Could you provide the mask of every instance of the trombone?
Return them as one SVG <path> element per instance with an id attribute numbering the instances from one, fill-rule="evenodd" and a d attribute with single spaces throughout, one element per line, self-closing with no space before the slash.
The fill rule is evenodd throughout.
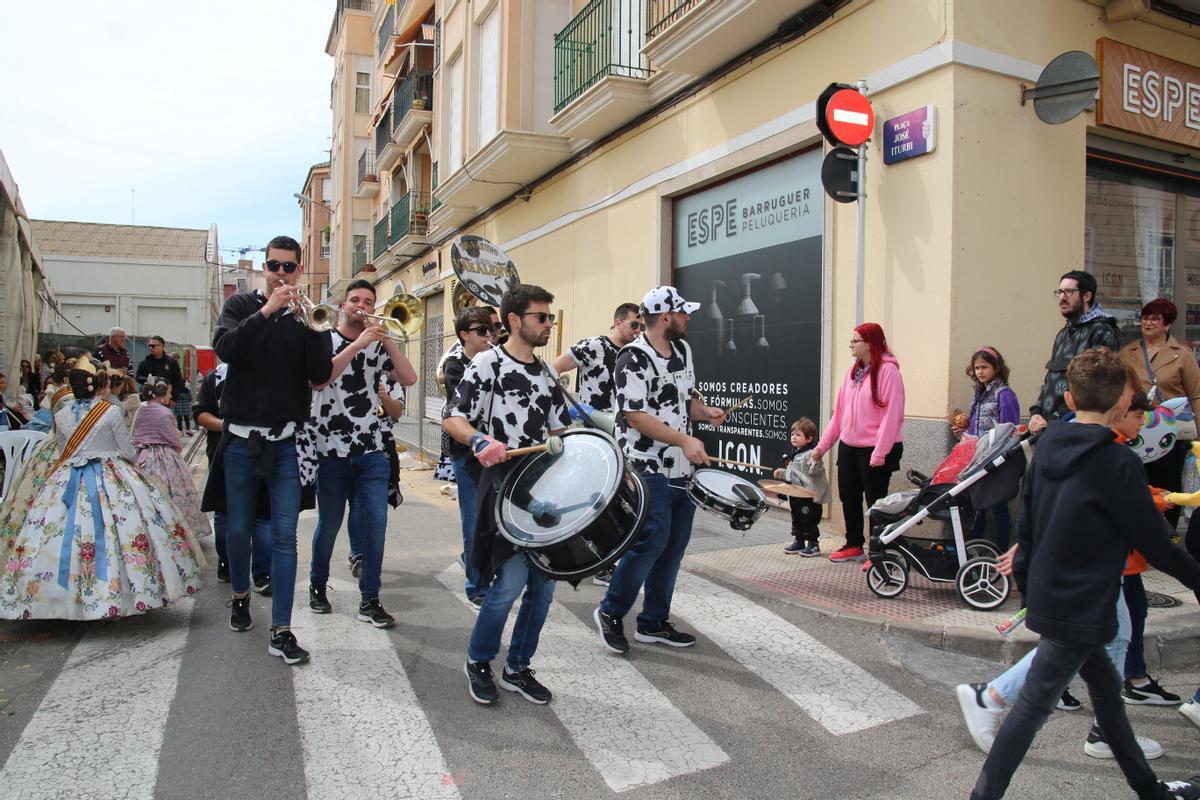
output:
<path id="1" fill-rule="evenodd" d="M 419 331 L 423 323 L 423 314 L 421 310 L 421 300 L 410 294 L 398 294 L 389 299 L 382 310 L 383 314 L 369 314 L 361 310 L 355 311 L 355 317 L 374 320 L 382 326 L 389 337 L 398 342 L 406 342 Z M 326 332 L 334 328 L 337 324 L 339 309 L 331 304 L 313 304 L 311 300 L 302 293 L 291 309 L 306 326 L 315 331 Z"/>

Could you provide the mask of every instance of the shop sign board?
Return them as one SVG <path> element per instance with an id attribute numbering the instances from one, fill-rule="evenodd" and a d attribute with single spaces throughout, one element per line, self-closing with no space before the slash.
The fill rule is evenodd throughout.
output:
<path id="1" fill-rule="evenodd" d="M 936 108 L 929 105 L 887 120 L 883 123 L 883 159 L 885 164 L 890 164 L 932 152 L 936 149 Z"/>
<path id="2" fill-rule="evenodd" d="M 1192 148 L 1200 148 L 1200 66 L 1180 62 L 1103 37 L 1096 43 L 1101 75 L 1100 99 L 1097 105 L 1096 120 L 1098 124 L 1121 129 Z"/>

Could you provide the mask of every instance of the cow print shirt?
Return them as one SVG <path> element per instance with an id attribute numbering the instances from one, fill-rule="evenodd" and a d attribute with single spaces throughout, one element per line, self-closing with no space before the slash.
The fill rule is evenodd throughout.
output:
<path id="1" fill-rule="evenodd" d="M 377 386 L 384 379 L 391 395 L 394 386 L 390 374 L 394 366 L 382 343 L 374 342 L 356 354 L 339 376 L 323 389 L 313 392 L 311 430 L 320 457 L 357 457 L 372 452 L 385 450 L 383 437 L 385 421 L 374 412 L 378 403 Z M 335 329 L 330 332 L 334 356 L 354 342 Z"/>
<path id="2" fill-rule="evenodd" d="M 611 412 L 615 411 L 615 391 L 613 375 L 619 348 L 606 336 L 596 336 L 581 340 L 569 348 L 568 352 L 578 367 L 577 390 L 580 401 L 597 411 Z"/>
<path id="3" fill-rule="evenodd" d="M 643 338 L 622 349 L 617 358 L 614 374 L 618 409 L 622 412 L 639 411 L 648 413 L 671 428 L 692 435 L 689 411 L 690 399 L 695 383 L 690 351 L 686 343 L 681 341 L 673 344 L 671 358 L 664 358 L 656 352 L 651 344 Z M 645 436 L 629 425 L 623 413 L 618 415 L 617 436 L 631 468 L 645 474 L 661 473 L 671 478 L 691 476 L 692 466 L 683 455 L 681 449 Z"/>
<path id="4" fill-rule="evenodd" d="M 479 353 L 468 366 L 449 403 L 448 416 L 463 417 L 474 427 L 512 448 L 532 446 L 545 442 L 550 432 L 567 427 L 570 423 L 563 393 L 555 378 L 548 375 L 537 361 L 526 363 L 516 359 L 502 346 Z"/>

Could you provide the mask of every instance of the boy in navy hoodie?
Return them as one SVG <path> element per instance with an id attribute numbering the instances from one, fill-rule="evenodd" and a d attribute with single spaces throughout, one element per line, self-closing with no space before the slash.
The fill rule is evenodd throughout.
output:
<path id="1" fill-rule="evenodd" d="M 1138 549 L 1150 563 L 1193 589 L 1200 587 L 1200 565 L 1170 544 L 1168 527 L 1153 503 L 1137 454 L 1115 442 L 1109 426 L 1113 419 L 1126 413 L 1131 396 L 1126 369 L 1111 350 L 1088 350 L 1073 358 L 1067 371 L 1069 389 L 1064 398 L 1076 415 L 1076 424 L 1052 422 L 1040 440 L 1024 486 L 1017 528 L 1018 546 L 1012 573 L 1027 605 L 1026 625 L 1042 637 L 1022 691 L 997 735 L 971 796 L 973 800 L 1000 799 L 1037 733 L 1076 673 L 1086 682 L 1098 724 L 1131 788 L 1143 800 L 1194 800 L 1200 797 L 1200 775 L 1186 781 L 1159 782 L 1136 742 L 1124 708 L 1121 679 L 1103 647 L 1114 637 L 1117 627 L 1115 608 L 1123 568 L 1130 549 Z"/>

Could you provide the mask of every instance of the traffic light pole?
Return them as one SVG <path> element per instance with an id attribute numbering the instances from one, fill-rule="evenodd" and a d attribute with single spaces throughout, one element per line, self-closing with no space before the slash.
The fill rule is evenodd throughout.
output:
<path id="1" fill-rule="evenodd" d="M 868 140 L 858 146 L 857 171 L 857 225 L 856 288 L 856 327 L 864 322 L 865 237 L 865 172 Z M 866 97 L 867 85 L 863 79 L 854 84 L 859 93 Z"/>

